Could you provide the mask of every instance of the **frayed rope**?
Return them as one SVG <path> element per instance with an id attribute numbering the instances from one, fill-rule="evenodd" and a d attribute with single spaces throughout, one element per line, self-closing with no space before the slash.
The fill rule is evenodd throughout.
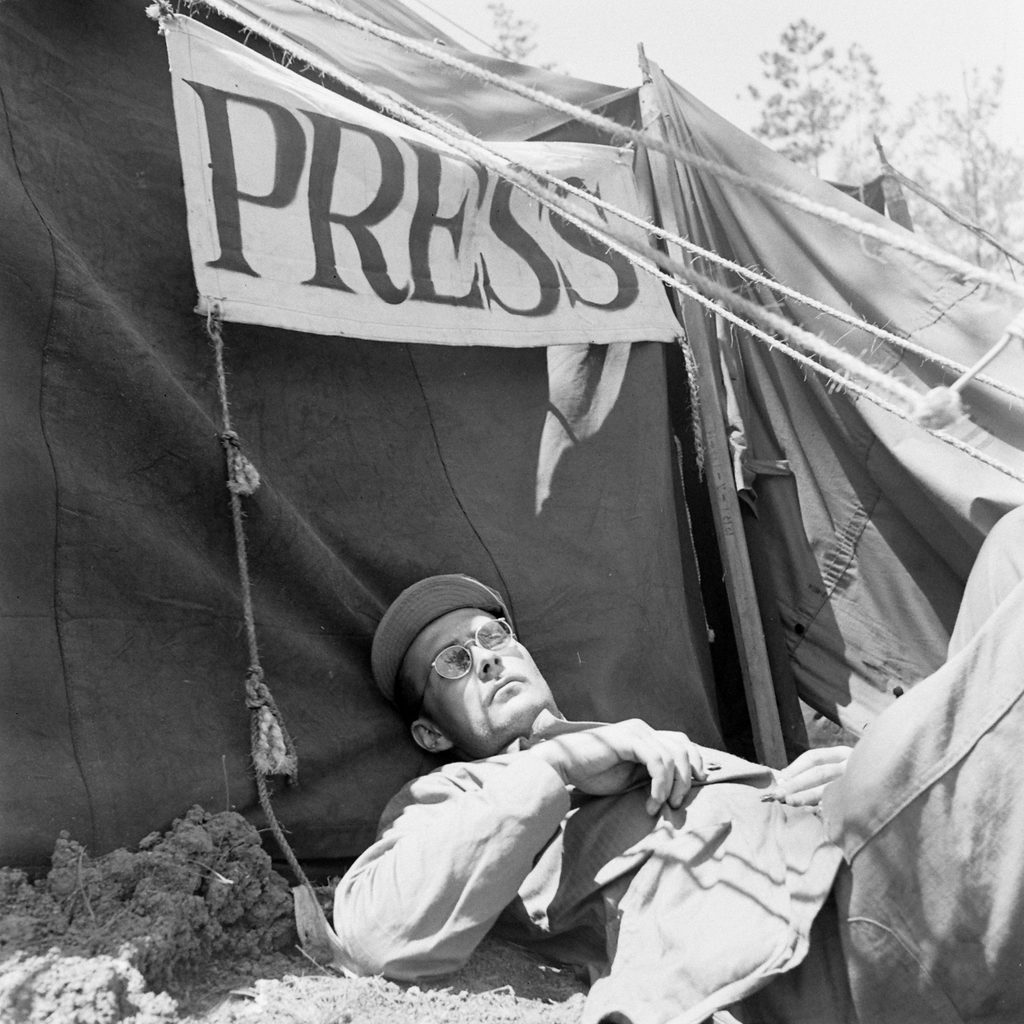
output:
<path id="1" fill-rule="evenodd" d="M 249 662 L 246 678 L 246 701 L 251 713 L 251 749 L 252 763 L 258 777 L 282 775 L 294 784 L 298 776 L 298 761 L 295 749 L 265 679 L 259 656 L 241 498 L 255 493 L 260 484 L 260 473 L 241 450 L 241 442 L 232 427 L 228 400 L 222 328 L 217 305 L 212 303 L 206 321 L 206 329 L 214 350 L 217 385 L 223 428 L 219 436 L 225 454 L 227 485 L 229 491 Z"/>
<path id="2" fill-rule="evenodd" d="M 214 350 L 217 384 L 223 426 L 219 437 L 225 452 L 229 492 L 246 636 L 250 663 L 245 677 L 246 704 L 250 711 L 250 749 L 259 803 L 277 843 L 294 875 L 315 903 L 316 893 L 290 845 L 272 804 L 268 779 L 275 776 L 284 776 L 290 784 L 298 781 L 298 760 L 296 750 L 265 679 L 259 658 L 247 555 L 241 497 L 253 494 L 259 485 L 259 474 L 250 461 L 242 454 L 239 440 L 231 426 L 223 351 L 224 346 L 218 305 L 212 302 L 206 320 L 206 329 Z"/>

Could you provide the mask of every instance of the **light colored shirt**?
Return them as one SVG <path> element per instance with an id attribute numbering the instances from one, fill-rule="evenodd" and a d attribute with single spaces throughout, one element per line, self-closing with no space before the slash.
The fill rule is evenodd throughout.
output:
<path id="1" fill-rule="evenodd" d="M 801 962 L 807 951 L 811 924 L 827 896 L 841 858 L 814 810 L 761 801 L 772 772 L 723 752 L 704 751 L 705 758 L 720 764 L 711 784 L 694 787 L 681 810 L 647 814 L 645 783 L 613 796 L 591 797 L 572 790 L 546 762 L 521 750 L 474 762 L 453 763 L 409 783 L 385 808 L 378 839 L 341 879 L 335 896 L 334 926 L 355 971 L 406 980 L 446 974 L 462 966 L 491 927 L 560 961 L 587 967 L 592 980 L 583 1022 L 617 1011 L 638 1024 L 701 1022 L 717 1008 L 734 1003 Z M 548 728 L 573 729 L 593 723 L 548 724 Z"/>

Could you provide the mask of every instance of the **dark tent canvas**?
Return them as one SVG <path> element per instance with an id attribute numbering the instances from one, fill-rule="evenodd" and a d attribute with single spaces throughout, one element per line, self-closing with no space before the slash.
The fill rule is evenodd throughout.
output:
<path id="1" fill-rule="evenodd" d="M 41 864 L 62 828 L 98 852 L 135 841 L 195 804 L 256 810 L 243 682 L 247 664 L 213 360 L 196 301 L 165 47 L 140 3 L 107 3 L 69 12 L 56 0 L 0 5 L 0 95 L 4 107 L 2 305 L 3 510 L 3 863 Z M 700 480 L 680 470 L 679 353 L 662 343 L 509 350 L 375 342 L 228 323 L 224 328 L 232 421 L 263 481 L 244 508 L 255 612 L 265 675 L 300 755 L 299 784 L 277 790 L 274 803 L 300 858 L 352 857 L 369 841 L 382 804 L 401 782 L 426 766 L 368 676 L 369 641 L 380 612 L 402 587 L 428 572 L 465 571 L 500 587 L 567 714 L 590 719 L 641 716 L 715 744 L 722 736 L 698 563 L 712 542 Z M 883 615 L 894 628 L 893 651 L 914 630 L 900 678 L 908 681 L 940 652 L 971 556 L 998 514 L 1021 501 L 1021 485 L 813 381 L 777 354 L 724 344 L 748 445 L 743 485 L 756 494 L 765 583 L 802 697 L 836 722 L 853 729 L 891 698 L 872 625 Z M 992 343 L 1020 304 L 887 254 L 834 247 L 832 227 L 796 217 L 693 172 L 660 184 L 660 215 L 675 207 L 695 239 L 766 267 L 777 278 L 855 308 L 968 362 Z M 662 85 L 658 98 L 699 151 L 801 188 L 826 189 L 754 144 L 673 86 Z M 499 137 L 600 140 L 590 128 L 507 101 L 503 118 L 497 91 L 468 86 L 462 95 L 437 87 L 435 104 L 464 106 Z M 972 391 L 977 438 L 1021 470 L 1021 439 L 1011 402 L 982 386 Z M 518 71 L 546 89 L 630 121 L 639 115 L 633 91 Z M 424 83 L 417 60 L 379 62 L 357 33 L 334 57 L 400 91 Z M 1024 380 L 1019 346 L 991 371 L 1019 387 Z M 430 34 L 389 3 L 373 9 L 400 31 Z M 940 374 L 892 356 L 923 389 Z M 714 323 L 686 305 L 687 333 L 713 332 Z M 823 201 L 855 210 L 854 201 L 822 192 Z"/>
<path id="2" fill-rule="evenodd" d="M 238 580 L 222 463 L 212 356 L 195 301 L 165 47 L 140 4 L 108 4 L 67 18 L 62 3 L 3 5 L 2 73 L 6 118 L 4 173 L 4 506 L 4 863 L 41 863 L 63 827 L 97 851 L 132 843 L 192 805 L 253 807 Z M 590 717 L 642 714 L 666 724 L 684 719 L 709 741 L 717 737 L 706 638 L 684 520 L 676 515 L 663 345 L 556 352 L 464 349 L 387 345 L 227 324 L 227 361 L 234 423 L 264 480 L 245 520 L 263 667 L 300 757 L 300 782 L 275 798 L 301 857 L 354 855 L 371 836 L 383 801 L 423 764 L 368 675 L 368 645 L 378 616 L 401 588 L 427 572 L 464 570 L 501 587 L 571 713 Z M 550 483 L 542 510 L 535 507 L 539 463 Z M 651 685 L 621 685 L 640 675 Z"/>

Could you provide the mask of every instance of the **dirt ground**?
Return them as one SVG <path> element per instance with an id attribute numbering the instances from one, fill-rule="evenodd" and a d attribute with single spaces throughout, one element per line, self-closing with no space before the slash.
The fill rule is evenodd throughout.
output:
<path id="1" fill-rule="evenodd" d="M 298 946 L 289 885 L 274 869 L 255 829 L 234 811 L 210 814 L 196 806 L 164 833 L 147 836 L 135 851 L 119 850 L 95 858 L 65 833 L 57 841 L 48 875 L 32 881 L 18 869 L 0 868 L 0 1021 L 18 1024 L 384 1024 L 571 1024 L 580 1018 L 584 987 L 572 972 L 553 968 L 513 945 L 489 938 L 462 971 L 429 984 L 403 985 L 376 978 L 348 978 L 314 963 Z M 330 885 L 320 888 L 321 902 L 330 903 Z"/>

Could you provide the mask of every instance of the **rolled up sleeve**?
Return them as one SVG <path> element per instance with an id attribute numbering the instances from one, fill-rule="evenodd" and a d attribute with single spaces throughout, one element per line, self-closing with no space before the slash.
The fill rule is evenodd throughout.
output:
<path id="1" fill-rule="evenodd" d="M 360 857 L 337 886 L 334 907 L 334 927 L 350 958 L 349 968 L 361 974 L 380 974 L 400 980 L 445 974 L 462 967 L 504 908 L 514 899 L 536 857 L 555 834 L 569 809 L 569 794 L 557 773 L 539 758 L 513 755 L 471 765 L 454 766 L 413 781 L 385 811 L 387 824 L 377 842 Z"/>

